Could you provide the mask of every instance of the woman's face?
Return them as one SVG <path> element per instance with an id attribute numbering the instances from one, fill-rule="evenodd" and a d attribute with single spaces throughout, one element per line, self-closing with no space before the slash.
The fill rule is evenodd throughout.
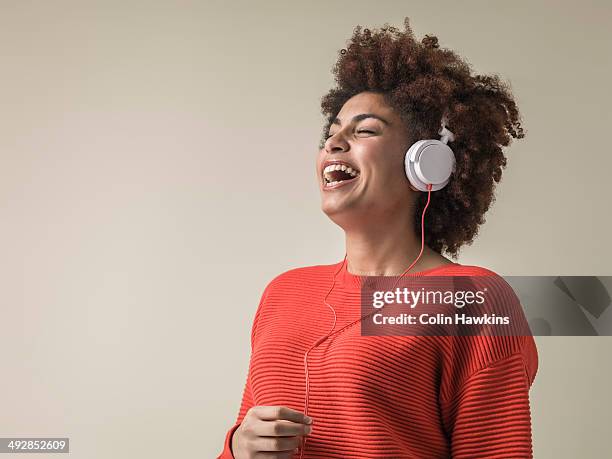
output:
<path id="1" fill-rule="evenodd" d="M 332 124 L 324 148 L 320 150 L 316 165 L 322 200 L 322 209 L 330 218 L 343 227 L 354 224 L 358 224 L 364 219 L 383 219 L 393 213 L 404 211 L 408 215 L 410 208 L 411 188 L 404 172 L 404 157 L 409 145 L 409 140 L 407 130 L 401 119 L 385 101 L 382 95 L 369 92 L 363 92 L 354 96 L 345 103 Z M 344 170 L 332 170 L 344 166 Z"/>

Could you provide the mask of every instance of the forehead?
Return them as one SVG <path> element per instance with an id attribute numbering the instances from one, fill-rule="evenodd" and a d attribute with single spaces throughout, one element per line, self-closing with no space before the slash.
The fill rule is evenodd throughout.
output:
<path id="1" fill-rule="evenodd" d="M 380 115 L 390 120 L 395 119 L 395 114 L 392 108 L 386 103 L 382 94 L 367 92 L 362 92 L 350 98 L 343 106 L 337 116 L 343 123 L 355 115 L 362 113 L 372 113 Z"/>

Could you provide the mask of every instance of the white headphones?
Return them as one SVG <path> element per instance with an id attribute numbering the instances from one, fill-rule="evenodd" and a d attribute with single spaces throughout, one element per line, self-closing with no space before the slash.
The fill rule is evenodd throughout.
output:
<path id="1" fill-rule="evenodd" d="M 437 133 L 442 136 L 440 140 L 431 139 L 427 140 L 420 140 L 416 142 L 410 147 L 405 156 L 405 169 L 406 175 L 412 185 L 418 190 L 427 192 L 428 183 L 432 185 L 431 191 L 436 191 L 442 189 L 448 184 L 450 176 L 455 170 L 456 161 L 453 151 L 446 143 L 450 141 L 454 141 L 454 134 L 446 128 L 447 119 L 445 114 L 442 120 L 441 128 Z"/>

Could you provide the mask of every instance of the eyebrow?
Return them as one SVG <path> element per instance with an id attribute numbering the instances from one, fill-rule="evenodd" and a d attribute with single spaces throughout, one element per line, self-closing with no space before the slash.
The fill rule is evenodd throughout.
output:
<path id="1" fill-rule="evenodd" d="M 377 119 L 381 121 L 387 125 L 391 125 L 388 121 L 381 117 L 375 114 L 371 113 L 363 113 L 353 117 L 352 120 L 354 122 L 360 121 L 367 118 L 373 118 Z M 341 125 L 341 120 L 337 117 L 332 121 L 332 125 Z"/>

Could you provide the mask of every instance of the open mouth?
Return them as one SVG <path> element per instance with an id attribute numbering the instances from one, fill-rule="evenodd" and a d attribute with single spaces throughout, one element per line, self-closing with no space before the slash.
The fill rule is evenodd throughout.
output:
<path id="1" fill-rule="evenodd" d="M 360 172 L 351 166 L 347 166 L 346 164 L 332 164 L 325 167 L 323 171 L 324 186 L 327 188 L 332 187 L 354 180 L 359 177 Z"/>

